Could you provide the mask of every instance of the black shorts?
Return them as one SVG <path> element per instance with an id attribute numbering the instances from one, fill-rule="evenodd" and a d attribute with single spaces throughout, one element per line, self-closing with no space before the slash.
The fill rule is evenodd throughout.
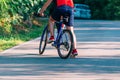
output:
<path id="1" fill-rule="evenodd" d="M 66 26 L 74 26 L 74 12 L 73 8 L 72 8 L 68 6 L 62 5 L 64 6 L 62 6 L 55 8 L 51 15 L 52 18 L 57 21 L 60 21 L 60 17 L 63 16 L 65 16 L 66 13 L 68 17 L 69 15 L 68 23 L 67 21 Z"/>

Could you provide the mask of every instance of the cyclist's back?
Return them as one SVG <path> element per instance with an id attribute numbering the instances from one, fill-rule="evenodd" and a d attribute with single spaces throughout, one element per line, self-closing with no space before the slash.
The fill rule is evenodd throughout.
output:
<path id="1" fill-rule="evenodd" d="M 73 1 L 71 0 L 52 0 L 56 2 L 57 6 L 57 7 L 62 6 L 64 5 L 69 6 L 73 8 L 74 6 Z"/>
<path id="2" fill-rule="evenodd" d="M 68 23 L 65 24 L 68 26 L 73 26 L 74 19 L 73 10 L 74 5 L 72 0 L 53 0 L 54 3 L 56 3 L 56 7 L 52 13 L 51 15 L 54 20 L 59 21 L 60 21 L 60 17 L 63 16 L 65 16 L 67 14 L 69 17 Z"/>

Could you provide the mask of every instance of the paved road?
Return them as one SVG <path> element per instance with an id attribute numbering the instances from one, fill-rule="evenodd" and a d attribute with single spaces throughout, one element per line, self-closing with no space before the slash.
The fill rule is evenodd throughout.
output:
<path id="1" fill-rule="evenodd" d="M 38 50 L 39 38 L 36 39 L 25 43 L 15 47 L 11 49 L 9 49 L 1 53 L 0 58 L 0 80 L 62 80 L 60 79 L 67 80 L 116 80 L 120 80 L 120 31 L 120 26 L 119 28 L 120 22 L 118 21 L 113 21 L 85 20 L 75 20 L 75 31 L 77 38 L 78 43 L 77 44 L 79 55 L 76 59 L 68 59 L 64 60 L 59 58 L 57 54 L 57 51 L 49 45 L 48 44 L 47 49 L 44 54 L 45 55 L 39 56 L 38 54 Z"/>

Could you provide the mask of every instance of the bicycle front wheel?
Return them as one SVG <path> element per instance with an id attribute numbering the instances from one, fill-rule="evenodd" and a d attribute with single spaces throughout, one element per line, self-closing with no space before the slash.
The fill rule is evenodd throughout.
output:
<path id="1" fill-rule="evenodd" d="M 73 36 L 70 30 L 63 30 L 63 32 L 60 37 L 59 40 L 59 44 L 57 48 L 57 49 L 59 56 L 63 59 L 67 59 L 70 55 L 72 53 L 73 45 Z"/>
<path id="2" fill-rule="evenodd" d="M 42 55 L 46 47 L 47 43 L 47 41 L 48 31 L 47 26 L 43 31 L 40 41 L 39 48 L 39 54 Z"/>

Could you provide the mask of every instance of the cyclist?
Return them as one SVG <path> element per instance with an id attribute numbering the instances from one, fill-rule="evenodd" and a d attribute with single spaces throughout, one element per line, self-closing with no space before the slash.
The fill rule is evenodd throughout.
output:
<path id="1" fill-rule="evenodd" d="M 51 3 L 54 2 L 56 4 L 54 8 L 53 6 L 54 9 L 51 14 L 49 18 L 48 24 L 50 32 L 51 37 L 50 37 L 48 42 L 53 42 L 54 40 L 54 35 L 53 30 L 54 26 L 53 28 L 55 22 L 58 21 L 60 21 L 61 16 L 65 15 L 67 13 L 69 17 L 69 19 L 67 23 L 66 22 L 67 29 L 71 31 L 73 35 L 74 41 L 72 54 L 73 56 L 77 56 L 78 54 L 76 47 L 76 36 L 75 36 L 73 27 L 74 25 L 74 13 L 73 15 L 74 9 L 73 11 L 74 5 L 73 0 L 47 0 L 41 9 L 39 13 L 41 16 L 44 16 L 44 12 Z"/>

